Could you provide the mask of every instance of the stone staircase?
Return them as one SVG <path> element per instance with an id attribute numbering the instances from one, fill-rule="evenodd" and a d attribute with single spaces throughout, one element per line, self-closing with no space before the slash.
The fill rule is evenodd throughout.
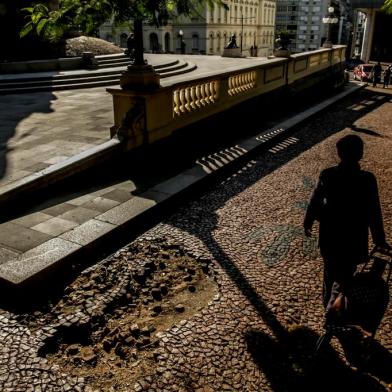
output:
<path id="1" fill-rule="evenodd" d="M 129 58 L 123 54 L 114 55 L 97 56 L 98 68 L 94 70 L 81 70 L 64 72 L 60 72 L 53 75 L 49 73 L 16 75 L 7 75 L 7 77 L 0 78 L 0 95 L 9 94 L 25 93 L 47 91 L 78 89 L 115 85 L 119 84 L 119 80 L 122 73 L 126 68 L 129 63 Z M 166 59 L 160 63 L 152 64 L 154 68 L 160 75 L 161 79 L 175 76 L 191 72 L 198 67 L 191 62 L 173 58 L 173 60 Z"/>

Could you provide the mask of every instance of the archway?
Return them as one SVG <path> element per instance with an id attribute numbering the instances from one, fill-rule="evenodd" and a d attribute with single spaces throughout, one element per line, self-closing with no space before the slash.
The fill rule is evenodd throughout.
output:
<path id="1" fill-rule="evenodd" d="M 166 52 L 170 52 L 171 48 L 170 41 L 170 34 L 167 32 L 164 37 L 165 43 L 165 50 Z"/>
<path id="2" fill-rule="evenodd" d="M 199 43 L 199 35 L 197 33 L 193 33 L 192 36 L 192 51 L 194 52 L 198 52 L 200 50 Z"/>
<path id="3" fill-rule="evenodd" d="M 152 53 L 156 53 L 159 52 L 159 44 L 158 37 L 156 33 L 150 33 L 149 39 L 150 43 L 150 49 Z"/>

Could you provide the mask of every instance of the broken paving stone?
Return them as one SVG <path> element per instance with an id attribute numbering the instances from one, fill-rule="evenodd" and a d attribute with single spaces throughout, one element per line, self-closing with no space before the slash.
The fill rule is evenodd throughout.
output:
<path id="1" fill-rule="evenodd" d="M 134 337 L 130 336 L 129 337 L 125 339 L 124 343 L 129 346 L 134 346 L 136 341 Z"/>
<path id="2" fill-rule="evenodd" d="M 109 352 L 110 352 L 110 351 L 113 346 L 113 342 L 110 340 L 106 338 L 105 338 L 102 343 L 102 344 L 104 351 Z"/>
<path id="3" fill-rule="evenodd" d="M 157 305 L 153 306 L 152 310 L 153 312 L 158 314 L 162 312 L 162 306 L 160 305 Z"/>
<path id="4" fill-rule="evenodd" d="M 66 354 L 69 356 L 73 356 L 79 353 L 80 352 L 80 348 L 79 345 L 75 344 L 71 345 L 66 349 Z"/>
<path id="5" fill-rule="evenodd" d="M 178 313 L 183 313 L 185 310 L 185 306 L 181 304 L 177 304 L 175 307 L 175 311 Z"/>
<path id="6" fill-rule="evenodd" d="M 151 296 L 156 300 L 162 300 L 162 295 L 161 290 L 157 288 L 153 288 L 151 291 Z"/>
<path id="7" fill-rule="evenodd" d="M 97 356 L 91 347 L 83 347 L 80 352 L 80 358 L 85 362 L 89 364 L 92 364 L 96 362 L 97 358 Z"/>
<path id="8" fill-rule="evenodd" d="M 138 324 L 135 323 L 130 326 L 130 331 L 132 335 L 132 336 L 137 337 L 140 335 L 140 328 Z"/>
<path id="9" fill-rule="evenodd" d="M 168 289 L 166 285 L 161 285 L 160 288 L 161 294 L 165 296 L 166 295 L 168 294 Z"/>

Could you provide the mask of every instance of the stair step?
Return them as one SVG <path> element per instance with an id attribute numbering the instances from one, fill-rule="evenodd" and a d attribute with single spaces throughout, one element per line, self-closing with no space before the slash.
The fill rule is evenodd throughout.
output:
<path id="1" fill-rule="evenodd" d="M 103 69 L 119 67 L 125 67 L 130 64 L 130 61 L 123 61 L 125 62 L 113 63 L 113 64 L 111 63 L 103 65 L 99 65 L 98 63 L 98 69 Z"/>
<path id="2" fill-rule="evenodd" d="M 121 73 L 117 72 L 112 74 L 106 75 L 99 75 L 101 74 L 96 75 L 86 76 L 82 78 L 73 78 L 49 80 L 35 80 L 27 82 L 23 81 L 24 82 L 20 82 L 4 83 L 0 84 L 0 91 L 3 91 L 4 89 L 21 88 L 25 87 L 26 88 L 32 87 L 45 86 L 49 87 L 53 85 L 60 86 L 60 85 L 73 84 L 84 82 L 89 82 L 111 80 L 115 79 L 119 80 Z"/>
<path id="3" fill-rule="evenodd" d="M 179 75 L 188 73 L 194 71 L 196 68 L 197 70 L 197 65 L 192 63 L 188 63 L 187 67 L 174 71 L 165 73 L 160 76 L 161 78 L 162 79 Z"/>
<path id="4" fill-rule="evenodd" d="M 0 89 L 0 94 L 8 94 L 27 93 L 49 91 L 66 90 L 99 87 L 114 85 L 119 84 L 119 78 L 116 79 L 101 81 L 82 83 L 73 84 L 59 85 L 55 84 L 50 86 L 40 86 L 20 88 L 4 89 Z"/>
<path id="5" fill-rule="evenodd" d="M 117 70 L 101 71 L 86 71 L 85 73 L 60 75 L 37 78 L 10 79 L 0 82 L 0 95 L 46 91 L 50 91 L 105 86 L 119 84 L 119 80 L 124 69 L 116 64 Z M 162 79 L 190 72 L 197 68 L 193 63 L 189 63 L 182 60 L 175 60 L 169 63 L 159 64 L 154 67 L 160 75 Z"/>
<path id="6" fill-rule="evenodd" d="M 129 57 L 124 55 L 120 57 L 105 59 L 107 58 L 103 59 L 96 58 L 97 62 L 100 64 L 110 63 L 122 61 L 129 61 Z"/>
<path id="7" fill-rule="evenodd" d="M 164 68 L 159 69 L 158 71 L 161 75 L 162 74 L 169 72 L 174 71 L 185 68 L 189 65 L 188 64 L 186 61 L 175 66 Z"/>
<path id="8" fill-rule="evenodd" d="M 169 67 L 179 64 L 180 61 L 177 59 L 176 59 L 172 61 L 167 63 L 158 64 L 153 66 L 154 68 L 154 69 L 158 70 Z"/>

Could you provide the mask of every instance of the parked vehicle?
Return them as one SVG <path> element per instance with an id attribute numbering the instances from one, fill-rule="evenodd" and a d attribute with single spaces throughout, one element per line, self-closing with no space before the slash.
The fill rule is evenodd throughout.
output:
<path id="1" fill-rule="evenodd" d="M 366 63 L 362 60 L 357 58 L 353 58 L 345 60 L 345 69 L 352 71 L 356 67 L 360 65 Z"/>
<path id="2" fill-rule="evenodd" d="M 371 82 L 372 80 L 372 76 L 373 64 L 361 64 L 356 67 L 355 67 L 353 72 L 354 76 L 354 80 L 358 80 L 366 82 Z"/>

